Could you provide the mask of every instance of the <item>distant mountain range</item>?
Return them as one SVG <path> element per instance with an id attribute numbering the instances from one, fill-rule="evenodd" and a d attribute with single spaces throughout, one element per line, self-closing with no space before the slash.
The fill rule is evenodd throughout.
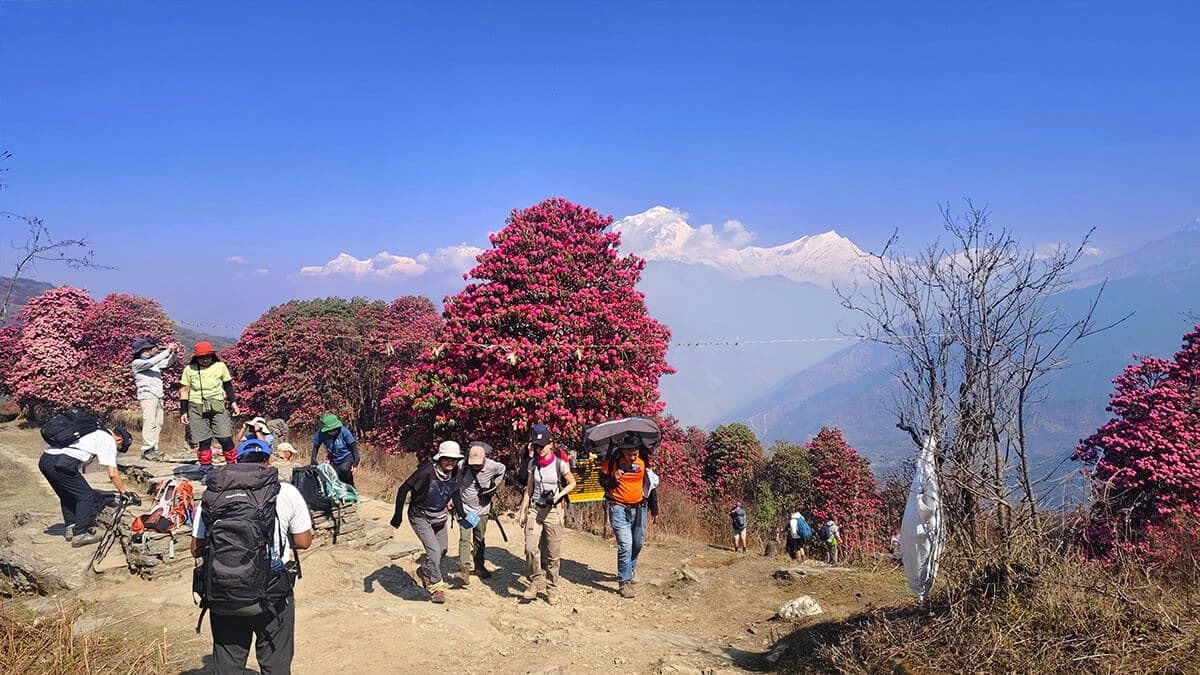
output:
<path id="1" fill-rule="evenodd" d="M 7 277 L 0 277 L 0 299 L 11 284 L 13 289 L 13 294 L 5 321 L 6 324 L 14 322 L 22 306 L 30 299 L 57 286 L 53 284 L 29 279 L 18 278 L 15 282 Z M 175 331 L 175 339 L 186 347 L 190 347 L 199 341 L 209 341 L 218 351 L 233 345 L 237 342 L 237 338 L 233 338 L 208 334 L 195 331 L 176 324 Z"/>
<path id="2" fill-rule="evenodd" d="M 1044 465 L 1055 465 L 1068 456 L 1076 444 L 1109 418 L 1105 409 L 1114 379 L 1136 355 L 1171 355 L 1179 348 L 1182 336 L 1198 322 L 1192 313 L 1200 293 L 1200 230 L 1181 231 L 1080 272 L 1076 288 L 1054 297 L 1057 308 L 1067 316 L 1080 316 L 1105 278 L 1109 278 L 1096 313 L 1097 325 L 1119 324 L 1080 343 L 1069 355 L 1071 365 L 1047 378 L 1043 402 L 1037 406 L 1030 430 L 1036 456 Z M 767 441 L 783 438 L 799 442 L 812 437 L 823 426 L 839 426 L 850 443 L 873 459 L 879 469 L 889 466 L 912 454 L 911 441 L 895 427 L 892 354 L 876 344 L 864 343 L 850 347 L 781 381 L 763 395 L 731 410 L 721 421 L 745 421 Z"/>

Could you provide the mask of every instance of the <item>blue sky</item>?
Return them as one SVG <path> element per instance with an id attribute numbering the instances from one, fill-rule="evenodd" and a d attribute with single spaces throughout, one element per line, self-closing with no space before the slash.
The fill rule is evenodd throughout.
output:
<path id="1" fill-rule="evenodd" d="M 460 244 L 482 246 L 511 210 L 558 194 L 620 217 L 661 204 L 689 212 L 694 223 L 742 222 L 764 246 L 833 228 L 870 250 L 897 227 L 906 241 L 920 242 L 937 234 L 937 203 L 973 196 L 1033 243 L 1071 239 L 1095 225 L 1101 249 L 1120 250 L 1180 228 L 1200 217 L 1200 4 L 1194 3 L 756 3 L 461 3 L 434 9 L 389 2 L 310 3 L 88 2 L 0 0 L 0 147 L 10 150 L 0 210 L 42 216 L 57 234 L 88 236 L 112 271 L 81 273 L 42 267 L 46 280 L 153 295 L 184 322 L 242 325 L 282 298 L 336 293 L 446 292 L 448 278 L 408 278 L 358 286 L 344 278 L 296 278 L 300 267 L 324 264 L 342 251 L 363 259 L 385 250 L 410 256 Z"/>

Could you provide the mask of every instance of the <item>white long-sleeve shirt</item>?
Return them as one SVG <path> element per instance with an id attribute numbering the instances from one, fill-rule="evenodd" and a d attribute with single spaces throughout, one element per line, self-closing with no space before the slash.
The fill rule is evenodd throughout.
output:
<path id="1" fill-rule="evenodd" d="M 135 358 L 131 365 L 137 391 L 136 398 L 140 400 L 158 398 L 163 398 L 163 388 L 161 371 L 170 366 L 174 355 L 170 349 L 166 349 L 148 358 Z"/>

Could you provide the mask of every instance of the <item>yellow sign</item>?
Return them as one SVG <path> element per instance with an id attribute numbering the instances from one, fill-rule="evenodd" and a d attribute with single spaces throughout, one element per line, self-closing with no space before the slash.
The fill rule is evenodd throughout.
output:
<path id="1" fill-rule="evenodd" d="M 572 472 L 576 479 L 576 486 L 570 496 L 570 502 L 575 503 L 582 503 L 598 501 L 604 499 L 604 490 L 599 481 L 599 463 L 594 459 L 576 460 Z"/>

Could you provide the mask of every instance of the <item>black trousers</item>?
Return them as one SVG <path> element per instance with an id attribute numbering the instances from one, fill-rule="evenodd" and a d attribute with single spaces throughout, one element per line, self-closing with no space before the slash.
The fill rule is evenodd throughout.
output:
<path id="1" fill-rule="evenodd" d="M 97 513 L 102 503 L 100 496 L 81 475 L 80 470 L 82 463 L 78 460 L 65 455 L 52 455 L 44 452 L 39 461 L 39 470 L 47 480 L 59 499 L 64 522 L 67 526 L 74 526 L 76 533 L 82 533 L 94 526 Z"/>
<path id="2" fill-rule="evenodd" d="M 213 656 L 214 672 L 220 675 L 244 672 L 253 638 L 259 670 L 264 675 L 290 673 L 294 650 L 295 598 L 290 596 L 270 611 L 256 616 L 245 617 L 210 614 L 210 625 L 213 637 Z"/>
<path id="3" fill-rule="evenodd" d="M 354 485 L 353 467 L 351 459 L 348 459 L 339 464 L 333 464 L 340 481 L 353 487 Z"/>

